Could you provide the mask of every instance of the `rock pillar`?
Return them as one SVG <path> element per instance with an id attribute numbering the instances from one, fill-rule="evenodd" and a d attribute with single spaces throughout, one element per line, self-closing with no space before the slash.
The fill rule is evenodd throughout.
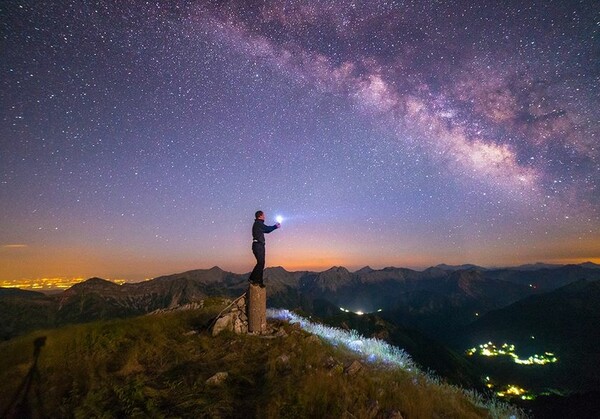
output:
<path id="1" fill-rule="evenodd" d="M 248 301 L 247 305 L 248 315 L 248 331 L 252 333 L 262 333 L 266 331 L 267 322 L 266 321 L 266 288 L 251 284 L 248 290 Z"/>

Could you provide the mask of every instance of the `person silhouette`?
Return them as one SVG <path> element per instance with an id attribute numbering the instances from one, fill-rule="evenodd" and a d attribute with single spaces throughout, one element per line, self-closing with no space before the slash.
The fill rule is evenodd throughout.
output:
<path id="1" fill-rule="evenodd" d="M 268 226 L 264 224 L 265 218 L 264 212 L 259 210 L 255 214 L 255 220 L 252 229 L 252 251 L 257 261 L 257 262 L 249 277 L 248 281 L 252 284 L 264 287 L 263 273 L 265 265 L 265 239 L 264 235 L 269 233 L 280 227 L 280 222 L 272 226 Z"/>

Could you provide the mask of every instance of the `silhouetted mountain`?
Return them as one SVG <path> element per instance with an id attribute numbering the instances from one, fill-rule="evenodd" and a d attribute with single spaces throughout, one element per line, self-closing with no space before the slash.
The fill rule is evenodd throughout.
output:
<path id="1" fill-rule="evenodd" d="M 388 267 L 380 270 L 360 271 L 352 273 L 343 268 L 334 268 L 321 273 L 309 273 L 302 277 L 300 288 L 301 293 L 310 299 L 325 299 L 340 307 L 344 307 L 352 311 L 372 312 L 381 309 L 390 309 L 396 306 L 397 299 L 402 293 L 429 287 L 438 280 L 449 274 L 442 271 L 432 273 L 431 271 L 419 272 L 408 269 Z"/>
<path id="2" fill-rule="evenodd" d="M 563 266 L 565 265 L 555 264 L 550 264 L 539 262 L 537 262 L 533 264 L 526 264 L 515 267 L 507 267 L 506 269 L 521 271 L 533 271 L 543 269 L 555 269 Z"/>
<path id="3" fill-rule="evenodd" d="M 0 297 L 16 297 L 29 298 L 42 297 L 46 294 L 40 292 L 20 289 L 16 288 L 4 288 L 0 287 Z"/>
<path id="4" fill-rule="evenodd" d="M 558 346 L 572 348 L 574 341 L 580 341 L 576 346 L 591 349 L 598 346 L 600 342 L 600 298 L 600 281 L 589 282 L 581 280 L 547 293 L 530 296 L 501 309 L 490 312 L 472 324 L 469 329 L 471 335 L 477 335 L 476 340 L 484 339 L 484 335 L 505 340 L 510 338 L 522 342 L 529 342 L 532 335 L 546 343 Z"/>
<path id="5" fill-rule="evenodd" d="M 470 270 L 479 270 L 484 271 L 488 269 L 486 268 L 471 264 L 455 265 L 439 264 L 434 267 L 436 268 L 448 271 Z"/>
<path id="6" fill-rule="evenodd" d="M 91 278 L 68 289 L 60 294 L 48 295 L 26 291 L 14 291 L 0 292 L 0 309 L 2 307 L 0 337 L 5 339 L 35 328 L 52 327 L 64 324 L 84 322 L 103 319 L 119 318 L 148 313 L 158 309 L 170 308 L 198 301 L 208 296 L 239 296 L 246 288 L 246 276 L 226 272 L 217 267 L 204 270 L 195 270 L 157 278 L 149 281 L 119 285 L 100 278 Z"/>
<path id="7" fill-rule="evenodd" d="M 490 270 L 485 273 L 486 277 L 529 286 L 537 293 L 552 290 L 582 279 L 593 281 L 600 280 L 600 270 L 586 268 L 580 265 L 566 265 L 556 268 L 546 268 L 535 270 L 531 270 L 521 271 L 513 269 L 506 269 Z"/>
<path id="8" fill-rule="evenodd" d="M 290 308 L 310 308 L 314 300 L 324 300 L 338 307 L 343 307 L 352 311 L 372 312 L 382 309 L 387 319 L 424 330 L 432 336 L 441 337 L 474 320 L 476 316 L 501 307 L 531 294 L 553 289 L 579 279 L 600 280 L 600 270 L 571 265 L 553 269 L 542 269 L 534 271 L 521 271 L 510 269 L 488 270 L 476 269 L 472 264 L 465 270 L 449 270 L 433 267 L 421 272 L 403 268 L 390 267 L 378 270 L 366 267 L 353 273 L 342 267 L 335 267 L 323 272 L 289 272 L 281 267 L 265 269 L 269 305 Z M 68 323 L 129 316 L 191 303 L 207 296 L 226 296 L 235 297 L 243 293 L 247 287 L 247 274 L 234 274 L 214 267 L 210 269 L 195 270 L 156 278 L 148 281 L 119 285 L 97 278 L 92 278 L 61 293 L 51 296 L 12 290 L 0 292 L 0 304 L 6 307 L 4 317 L 7 322 L 2 336 L 6 338 L 34 327 L 51 326 Z M 29 304 L 35 307 L 29 315 L 26 308 Z M 21 318 L 14 314 L 24 312 Z"/>
<path id="9" fill-rule="evenodd" d="M 366 266 L 354 272 L 356 274 L 368 273 L 373 271 L 373 270 L 370 266 Z"/>
<path id="10" fill-rule="evenodd" d="M 339 289 L 343 287 L 352 285 L 355 281 L 355 276 L 350 273 L 345 267 L 332 267 L 330 269 L 315 275 L 311 282 L 305 282 L 305 290 L 310 292 L 314 289 L 321 291 L 335 292 Z"/>
<path id="11" fill-rule="evenodd" d="M 244 276 L 226 272 L 217 267 L 204 270 L 195 270 L 157 278 L 139 283 L 127 283 L 119 285 L 97 278 L 93 278 L 72 287 L 57 297 L 59 302 L 58 313 L 58 318 L 61 323 L 66 323 L 78 321 L 86 321 L 116 317 L 123 317 L 151 312 L 158 309 L 171 308 L 195 302 L 212 295 L 238 296 L 245 290 Z"/>
<path id="12" fill-rule="evenodd" d="M 119 285 L 113 282 L 96 277 L 94 277 L 87 280 L 77 284 L 73 285 L 72 287 L 65 291 L 64 295 L 70 295 L 78 293 L 94 293 L 115 294 L 120 292 L 121 288 Z"/>
<path id="13" fill-rule="evenodd" d="M 592 262 L 584 262 L 586 263 L 582 263 L 578 266 L 580 266 L 587 269 L 600 269 L 600 265 Z"/>
<path id="14" fill-rule="evenodd" d="M 420 281 L 419 286 L 409 291 L 398 294 L 395 299 L 395 305 L 389 310 L 384 310 L 381 315 L 391 321 L 418 329 L 438 339 L 444 339 L 455 334 L 457 329 L 470 323 L 479 316 L 487 312 L 507 305 L 531 294 L 532 290 L 528 287 L 510 282 L 487 278 L 482 271 L 467 270 L 451 272 L 446 277 Z"/>

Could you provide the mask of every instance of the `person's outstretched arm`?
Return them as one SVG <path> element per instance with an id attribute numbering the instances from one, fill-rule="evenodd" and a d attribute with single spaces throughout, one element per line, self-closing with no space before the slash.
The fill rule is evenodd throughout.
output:
<path id="1" fill-rule="evenodd" d="M 269 233 L 273 231 L 278 228 L 279 228 L 280 224 L 276 224 L 272 226 L 263 225 L 263 232 L 268 234 Z"/>

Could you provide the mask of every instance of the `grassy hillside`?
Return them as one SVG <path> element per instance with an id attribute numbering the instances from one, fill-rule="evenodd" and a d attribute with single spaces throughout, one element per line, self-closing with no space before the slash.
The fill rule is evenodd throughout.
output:
<path id="1" fill-rule="evenodd" d="M 208 300 L 202 309 L 91 323 L 35 332 L 0 344 L 0 415 L 11 417 L 127 417 L 359 417 L 391 417 L 418 418 L 445 417 L 478 418 L 507 415 L 506 411 L 491 411 L 475 405 L 463 392 L 442 383 L 432 383 L 421 375 L 376 364 L 351 364 L 358 359 L 355 355 L 327 344 L 288 323 L 275 323 L 279 336 L 266 337 L 226 334 L 213 337 L 204 329 L 210 320 L 224 305 L 220 299 Z M 222 384 L 211 384 L 206 381 L 220 371 L 228 374 Z M 34 342 L 42 336 L 46 337 L 44 345 L 38 340 L 38 358 L 34 364 Z"/>

